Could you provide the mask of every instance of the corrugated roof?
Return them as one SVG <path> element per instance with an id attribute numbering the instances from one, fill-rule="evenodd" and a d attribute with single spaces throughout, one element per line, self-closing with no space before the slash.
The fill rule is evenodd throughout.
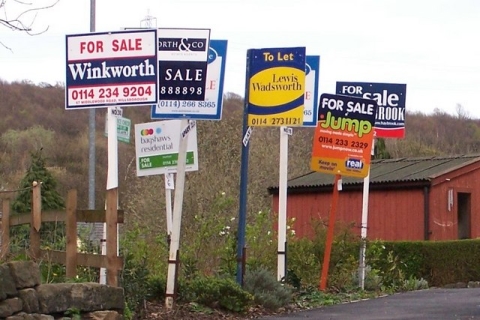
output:
<path id="1" fill-rule="evenodd" d="M 410 182 L 416 182 L 429 181 L 436 177 L 475 162 L 480 161 L 480 154 L 473 154 L 469 155 L 447 156 L 420 157 L 416 158 L 383 159 L 377 160 L 372 160 L 370 170 L 370 184 Z M 311 173 L 292 179 L 288 181 L 288 188 L 306 188 L 332 186 L 334 179 L 334 175 L 316 172 Z M 342 179 L 342 185 L 351 185 L 363 183 L 363 178 L 356 178 L 344 176 Z M 268 189 L 278 189 L 278 185 Z"/>

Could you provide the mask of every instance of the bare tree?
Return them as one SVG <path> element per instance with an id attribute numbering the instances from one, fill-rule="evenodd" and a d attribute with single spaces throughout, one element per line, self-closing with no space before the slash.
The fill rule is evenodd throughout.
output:
<path id="1" fill-rule="evenodd" d="M 457 118 L 459 119 L 466 120 L 471 118 L 468 112 L 461 104 L 457 104 L 456 107 Z"/>
<path id="2" fill-rule="evenodd" d="M 14 31 L 20 31 L 32 35 L 37 35 L 45 32 L 48 30 L 48 26 L 40 31 L 33 31 L 33 25 L 36 19 L 38 12 L 47 9 L 51 8 L 57 4 L 60 0 L 51 0 L 51 2 L 47 4 L 38 6 L 33 2 L 28 2 L 20 0 L 0 0 L 0 25 L 8 28 Z M 21 7 L 19 11 L 20 13 L 10 15 L 13 6 Z M 0 44 L 9 49 L 5 44 L 0 41 Z"/>

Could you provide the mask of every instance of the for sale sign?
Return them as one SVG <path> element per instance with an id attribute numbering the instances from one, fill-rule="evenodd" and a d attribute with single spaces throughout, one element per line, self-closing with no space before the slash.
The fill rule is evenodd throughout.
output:
<path id="1" fill-rule="evenodd" d="M 166 120 L 135 125 L 135 139 L 137 176 L 144 176 L 171 173 L 175 173 L 177 169 L 180 135 L 182 132 L 182 138 L 188 139 L 187 143 L 186 164 L 185 171 L 198 171 L 198 165 L 197 140 L 197 135 L 195 123 L 191 122 L 187 128 L 181 128 L 181 120 Z"/>
<path id="2" fill-rule="evenodd" d="M 186 101 L 205 101 L 205 88 L 207 72 L 207 65 L 210 36 L 210 29 L 165 29 L 158 29 L 158 48 L 159 70 L 159 100 L 174 103 L 178 103 L 183 100 Z"/>
<path id="3" fill-rule="evenodd" d="M 205 99 L 201 101 L 175 100 L 160 100 L 157 105 L 152 106 L 151 113 L 152 119 L 161 119 L 184 118 L 203 120 L 220 120 L 222 112 L 223 93 L 225 70 L 227 47 L 227 40 L 211 40 L 208 57 L 206 76 L 206 84 L 204 88 L 205 95 Z"/>
<path id="4" fill-rule="evenodd" d="M 323 94 L 320 99 L 318 121 L 314 136 L 311 164 L 311 170 L 327 173 L 358 177 L 366 177 L 369 169 L 374 130 L 375 115 L 377 111 L 377 103 L 373 100 L 339 95 Z"/>
<path id="5" fill-rule="evenodd" d="M 66 36 L 66 109 L 75 109 L 101 107 L 116 105 L 126 106 L 151 104 L 157 102 L 157 80 L 158 76 L 157 39 L 156 30 L 137 30 L 102 33 L 92 33 Z"/>
<path id="6" fill-rule="evenodd" d="M 367 99 L 371 99 L 376 101 L 378 105 L 375 124 L 375 136 L 379 138 L 403 138 L 405 135 L 405 117 L 406 95 L 406 84 L 378 83 L 352 82 L 337 82 L 336 87 L 337 94 L 361 97 Z"/>

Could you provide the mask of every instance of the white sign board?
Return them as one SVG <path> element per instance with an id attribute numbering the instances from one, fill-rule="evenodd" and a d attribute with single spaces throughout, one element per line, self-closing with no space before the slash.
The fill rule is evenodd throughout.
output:
<path id="1" fill-rule="evenodd" d="M 316 127 L 317 123 L 318 110 L 319 82 L 320 60 L 320 56 L 306 56 L 306 62 L 305 69 L 306 67 L 305 84 L 304 111 L 303 123 L 303 127 Z"/>
<path id="2" fill-rule="evenodd" d="M 137 176 L 145 176 L 170 173 L 176 173 L 180 138 L 180 132 L 185 128 L 181 128 L 181 120 L 166 120 L 135 125 L 135 139 Z M 186 138 L 188 140 L 187 144 L 186 171 L 198 171 L 197 136 L 196 125 L 189 132 Z"/>
<path id="3" fill-rule="evenodd" d="M 157 102 L 158 67 L 157 46 L 157 34 L 155 29 L 142 30 L 66 35 L 66 84 L 65 89 L 67 110 L 75 109 L 101 107 L 116 105 L 126 106 L 151 104 Z"/>
<path id="4" fill-rule="evenodd" d="M 117 140 L 120 141 L 127 143 L 130 143 L 131 122 L 131 120 L 127 118 L 120 117 L 118 118 L 117 119 Z M 105 136 L 108 136 L 108 129 L 107 118 L 106 116 L 105 123 Z"/>

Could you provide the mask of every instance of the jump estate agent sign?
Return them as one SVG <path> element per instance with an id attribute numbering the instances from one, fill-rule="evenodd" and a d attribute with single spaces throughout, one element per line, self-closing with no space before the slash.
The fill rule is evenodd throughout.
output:
<path id="1" fill-rule="evenodd" d="M 302 126 L 303 120 L 305 85 L 305 47 L 297 47 L 293 48 L 282 48 L 252 49 L 248 50 L 247 78 L 249 82 L 247 87 L 248 95 L 248 102 L 247 106 L 248 114 L 248 126 Z"/>
<path id="2" fill-rule="evenodd" d="M 347 176 L 362 177 L 366 177 L 370 163 L 371 151 L 374 134 L 375 115 L 377 111 L 377 103 L 373 100 L 346 96 L 327 94 L 322 94 L 319 106 L 318 124 L 315 130 L 311 163 L 311 170 L 332 174 L 338 174 Z"/>
<path id="3" fill-rule="evenodd" d="M 76 109 L 102 107 L 114 105 L 126 106 L 152 104 L 157 102 L 157 81 L 158 77 L 157 38 L 156 30 L 142 30 L 66 35 L 66 109 Z"/>
<path id="4" fill-rule="evenodd" d="M 187 118 L 201 120 L 220 120 L 222 108 L 224 79 L 227 47 L 227 40 L 211 40 L 208 52 L 208 57 L 205 81 L 205 85 L 203 89 L 205 96 L 204 100 L 160 100 L 158 104 L 152 106 L 151 113 L 152 119 L 183 118 Z M 195 91 L 199 89 L 188 89 L 186 91 Z"/>
<path id="5" fill-rule="evenodd" d="M 157 30 L 158 34 L 159 83 L 159 100 L 162 101 L 164 106 L 174 106 L 183 101 L 204 101 L 207 70 L 207 64 L 210 39 L 210 29 L 171 29 L 166 28 Z"/>
<path id="6" fill-rule="evenodd" d="M 374 100 L 378 103 L 375 126 L 375 136 L 381 138 L 403 138 L 405 135 L 405 112 L 406 90 L 406 84 L 375 83 L 355 82 L 337 82 L 336 87 L 337 94 L 361 97 Z"/>
<path id="7" fill-rule="evenodd" d="M 177 169 L 177 164 L 179 147 L 180 135 L 184 128 L 180 128 L 181 120 L 166 120 L 135 125 L 135 139 L 137 176 L 144 176 L 171 173 L 175 173 Z M 197 137 L 195 125 L 188 126 L 187 145 L 186 171 L 198 171 Z"/>
<path id="8" fill-rule="evenodd" d="M 303 118 L 303 127 L 315 127 L 317 123 L 318 105 L 319 80 L 320 62 L 320 56 L 306 56 L 305 73 L 305 90 Z"/>

